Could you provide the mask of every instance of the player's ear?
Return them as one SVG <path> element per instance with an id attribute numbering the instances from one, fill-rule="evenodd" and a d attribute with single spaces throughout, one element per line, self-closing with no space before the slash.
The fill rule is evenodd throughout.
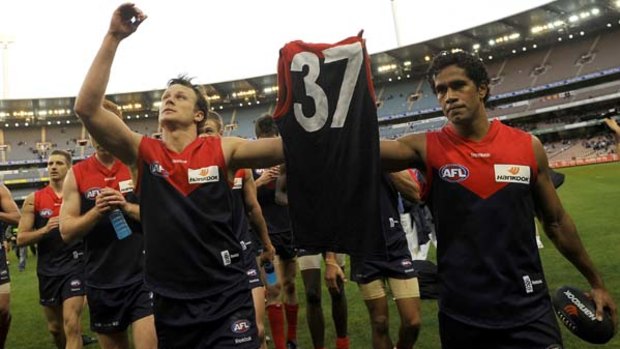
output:
<path id="1" fill-rule="evenodd" d="M 488 84 L 481 84 L 478 88 L 479 99 L 482 101 L 484 101 L 485 97 L 487 96 L 489 92 L 489 88 Z"/>
<path id="2" fill-rule="evenodd" d="M 205 117 L 205 115 L 203 111 L 201 110 L 196 110 L 194 116 L 194 120 L 196 123 L 200 123 L 204 121 Z"/>

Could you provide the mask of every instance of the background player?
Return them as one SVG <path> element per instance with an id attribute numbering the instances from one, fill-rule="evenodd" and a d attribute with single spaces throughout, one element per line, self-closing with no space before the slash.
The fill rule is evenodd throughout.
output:
<path id="1" fill-rule="evenodd" d="M 133 191 L 134 187 L 129 169 L 105 149 L 90 137 L 96 152 L 91 157 L 73 166 L 66 178 L 63 189 L 63 203 L 61 211 L 60 228 L 64 240 L 68 242 L 83 238 L 85 243 L 86 265 L 86 289 L 90 315 L 91 330 L 97 333 L 102 348 L 129 348 L 127 328 L 131 325 L 134 345 L 136 349 L 148 349 L 157 347 L 153 318 L 152 295 L 146 288 L 143 281 L 144 247 L 140 224 L 140 209 Z M 115 209 L 120 209 L 130 227 L 132 234 L 122 240 L 118 238 L 108 216 Z M 103 105 L 117 120 L 121 121 L 121 113 L 117 106 L 107 100 Z"/>
<path id="2" fill-rule="evenodd" d="M 561 336 L 551 305 L 535 240 L 534 212 L 540 212 L 545 232 L 558 249 L 584 276 L 592 287 L 591 294 L 597 306 L 597 317 L 607 308 L 616 322 L 616 306 L 581 242 L 571 218 L 564 210 L 550 179 L 547 158 L 541 143 L 536 137 L 488 119 L 485 106 L 489 96 L 489 76 L 480 59 L 466 52 L 443 52 L 434 59 L 428 74 L 429 82 L 449 123 L 441 131 L 404 136 L 394 141 L 381 141 L 381 154 L 384 165 L 393 169 L 402 169 L 414 166 L 425 170 L 430 202 L 436 222 L 438 271 L 442 282 L 439 307 L 440 334 L 443 348 L 488 347 L 545 347 L 561 345 Z"/>
<path id="3" fill-rule="evenodd" d="M 236 171 L 232 182 L 234 218 L 233 224 L 235 233 L 242 245 L 242 251 L 253 299 L 257 329 L 261 349 L 267 349 L 267 344 L 265 338 L 264 318 L 265 312 L 265 289 L 260 277 L 260 273 L 256 257 L 256 249 L 249 231 L 248 226 L 248 219 L 253 231 L 260 239 L 264 250 L 260 257 L 260 262 L 273 262 L 275 254 L 275 249 L 269 238 L 267 227 L 263 217 L 261 208 L 257 200 L 256 189 L 251 171 L 247 169 L 241 169 Z M 223 133 L 223 122 L 221 117 L 217 112 L 209 111 L 201 135 L 221 137 Z"/>
<path id="4" fill-rule="evenodd" d="M 286 318 L 287 329 L 286 334 L 286 346 L 290 349 L 296 348 L 297 319 L 298 305 L 295 283 L 296 272 L 297 268 L 296 259 L 297 252 L 294 243 L 289 214 L 288 207 L 276 201 L 277 182 L 281 174 L 281 165 L 264 169 L 254 169 L 254 177 L 256 185 L 258 201 L 261 207 L 268 227 L 270 239 L 275 247 L 276 257 L 274 265 L 278 276 L 278 281 L 276 285 L 267 285 L 267 312 L 273 339 L 276 349 L 284 349 L 284 318 Z M 278 128 L 271 115 L 266 114 L 255 120 L 255 134 L 258 139 L 273 138 L 279 137 Z M 284 303 L 284 314 L 282 307 Z"/>
<path id="5" fill-rule="evenodd" d="M 325 349 L 325 323 L 321 301 L 322 288 L 321 275 L 321 261 L 324 259 L 322 254 L 309 254 L 305 251 L 299 250 L 297 259 L 304 286 L 306 301 L 306 317 L 313 345 L 315 349 Z M 347 299 L 345 293 L 344 284 L 342 279 L 337 279 L 338 287 L 327 288 L 330 295 L 332 314 L 332 318 L 335 326 L 336 336 L 336 349 L 348 349 L 349 345 L 348 328 L 347 329 L 348 319 Z M 345 267 L 345 254 L 333 254 L 333 258 L 326 260 L 326 264 L 335 264 L 343 271 Z"/>
<path id="6" fill-rule="evenodd" d="M 83 242 L 79 239 L 67 245 L 62 239 L 59 229 L 59 215 L 62 202 L 62 189 L 65 178 L 72 164 L 71 156 L 67 151 L 55 150 L 51 152 L 47 163 L 47 167 L 50 180 L 48 186 L 27 196 L 22 207 L 22 216 L 18 227 L 17 244 L 21 246 L 37 244 L 38 249 L 37 258 L 37 274 L 39 281 L 39 295 L 47 323 L 48 329 L 53 338 L 57 348 L 82 348 L 81 325 L 81 316 L 83 308 L 85 291 L 84 280 L 84 251 Z"/>
<path id="7" fill-rule="evenodd" d="M 386 175 L 381 179 L 380 194 L 380 200 L 382 231 L 385 237 L 386 244 L 387 258 L 383 259 L 376 258 L 370 259 L 364 256 L 351 256 L 351 279 L 357 282 L 369 313 L 372 332 L 373 348 L 377 349 L 408 348 L 413 348 L 418 336 L 421 322 L 420 297 L 418 281 L 412 265 L 412 260 L 404 230 L 400 222 L 400 216 L 398 207 L 399 193 L 414 201 L 418 196 L 418 187 L 406 170 L 398 173 Z M 389 336 L 389 320 L 386 283 L 389 285 L 400 316 L 400 325 L 396 347 Z M 342 276 L 334 263 L 327 263 L 326 278 L 331 289 L 338 286 L 334 283 Z"/>
<path id="8" fill-rule="evenodd" d="M 9 271 L 7 261 L 7 254 L 3 243 L 0 249 L 0 349 L 3 349 L 11 323 L 10 304 L 10 292 L 11 288 Z M 10 191 L 4 184 L 0 183 L 0 222 L 4 224 L 17 225 L 20 219 L 21 215 L 16 203 L 13 199 Z M 4 232 L 4 226 L 1 226 L 0 231 Z"/>

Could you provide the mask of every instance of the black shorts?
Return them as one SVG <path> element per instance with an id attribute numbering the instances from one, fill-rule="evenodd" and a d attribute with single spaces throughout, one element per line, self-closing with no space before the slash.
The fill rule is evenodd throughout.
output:
<path id="1" fill-rule="evenodd" d="M 409 279 L 417 276 L 412 264 L 411 253 L 408 248 L 407 241 L 404 234 L 395 241 L 390 243 L 387 249 L 388 254 L 386 259 L 382 260 L 368 260 L 358 256 L 351 256 L 351 280 L 363 284 L 371 282 L 378 279 L 390 278 L 399 279 Z"/>
<path id="2" fill-rule="evenodd" d="M 5 251 L 3 246 L 0 246 L 0 285 L 5 284 L 10 282 L 10 275 Z"/>
<path id="3" fill-rule="evenodd" d="M 84 296 L 86 293 L 84 282 L 84 271 L 80 270 L 66 275 L 58 276 L 50 276 L 38 275 L 40 304 L 43 306 L 60 306 L 66 299 L 79 296 Z"/>
<path id="4" fill-rule="evenodd" d="M 440 336 L 443 349 L 468 349 L 472 348 L 481 349 L 517 349 L 526 348 L 559 349 L 563 349 L 561 334 L 553 311 L 551 309 L 539 318 L 527 324 L 513 328 L 505 329 L 491 329 L 478 327 L 458 321 L 448 316 L 441 312 L 438 313 L 439 321 Z"/>
<path id="5" fill-rule="evenodd" d="M 277 255 L 283 260 L 289 260 L 294 259 L 297 255 L 297 251 L 294 245 L 293 238 L 293 234 L 291 230 L 284 232 L 269 234 L 270 239 L 276 251 L 276 255 Z"/>
<path id="6" fill-rule="evenodd" d="M 195 348 L 240 349 L 257 349 L 260 345 L 258 340 L 254 309 L 251 292 L 247 289 L 240 289 L 236 288 L 204 298 L 188 300 L 168 298 L 155 294 L 154 299 L 155 321 L 159 349 L 191 349 Z"/>
<path id="7" fill-rule="evenodd" d="M 107 334 L 125 331 L 129 325 L 140 319 L 153 314 L 153 298 L 152 293 L 145 286 L 142 280 L 135 283 L 122 287 L 109 289 L 104 289 L 89 287 L 86 288 L 90 315 L 91 331 L 98 333 Z"/>

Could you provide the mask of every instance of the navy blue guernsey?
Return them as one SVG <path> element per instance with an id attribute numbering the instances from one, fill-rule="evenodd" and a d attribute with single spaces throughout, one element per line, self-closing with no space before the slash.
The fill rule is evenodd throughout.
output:
<path id="1" fill-rule="evenodd" d="M 247 278 L 241 258 L 241 245 L 233 232 L 232 213 L 232 194 L 227 178 L 227 169 L 221 146 L 221 140 L 217 137 L 199 137 L 179 153 L 170 150 L 159 140 L 143 137 L 139 147 L 139 171 L 138 190 L 141 206 L 141 215 L 145 237 L 146 260 L 145 267 L 145 281 L 153 291 L 163 296 L 178 299 L 194 299 L 216 294 L 235 287 L 247 287 Z"/>
<path id="2" fill-rule="evenodd" d="M 86 261 L 86 285 L 91 287 L 108 289 L 122 287 L 140 281 L 143 276 L 143 237 L 141 233 L 140 223 L 127 216 L 124 216 L 133 233 L 123 240 L 119 240 L 109 219 L 103 217 L 84 238 Z M 116 159 L 111 169 L 106 168 L 94 155 L 73 166 L 73 171 L 81 198 L 81 215 L 94 208 L 96 197 L 102 188 L 108 187 L 119 191 L 124 195 L 127 202 L 137 203 L 137 198 L 133 191 L 133 182 L 128 168 Z"/>
<path id="3" fill-rule="evenodd" d="M 244 189 L 244 181 L 246 173 L 246 169 L 239 169 L 235 174 L 232 185 L 233 207 L 233 227 L 234 235 L 241 244 L 245 258 L 255 259 L 255 249 L 252 245 L 252 240 L 250 234 L 247 215 L 245 208 Z M 245 261 L 247 267 L 249 262 Z"/>
<path id="4" fill-rule="evenodd" d="M 276 234 L 291 231 L 291 220 L 288 206 L 282 205 L 276 203 L 276 179 L 266 184 L 257 188 L 257 199 L 261 207 L 264 218 L 266 222 L 269 234 Z M 261 176 L 261 174 L 267 169 L 253 169 L 252 173 L 255 180 Z"/>
<path id="5" fill-rule="evenodd" d="M 524 132 L 501 124 L 498 120 L 493 120 L 487 135 L 479 142 L 470 141 L 457 135 L 450 125 L 426 135 L 427 163 L 427 194 L 436 225 L 438 272 L 441 280 L 440 311 L 460 321 L 490 328 L 506 328 L 518 326 L 534 320 L 549 309 L 548 293 L 535 238 L 534 204 L 532 193 L 537 177 L 538 168 L 532 146 L 531 136 Z"/>
<path id="6" fill-rule="evenodd" d="M 398 208 L 398 193 L 388 175 L 382 173 L 379 193 L 382 231 L 385 239 L 388 250 L 394 242 L 401 240 L 406 239 L 404 230 L 400 222 L 400 214 Z"/>
<path id="7" fill-rule="evenodd" d="M 57 227 L 44 235 L 37 243 L 37 274 L 44 276 L 57 276 L 66 275 L 75 271 L 84 270 L 84 246 L 81 238 L 67 245 L 63 240 Z M 62 198 L 58 197 L 50 185 L 44 188 L 39 190 L 34 193 L 34 228 L 39 229 L 45 226 L 50 218 L 57 217 L 59 213 L 62 202 Z"/>
<path id="8" fill-rule="evenodd" d="M 370 72 L 370 67 L 363 40 L 359 37 L 351 37 L 335 44 L 311 44 L 298 41 L 290 42 L 281 49 L 278 68 L 278 102 L 274 115 L 282 137 L 287 169 L 287 186 L 293 231 L 297 247 L 309 250 L 327 250 L 367 256 L 378 255 L 384 256 L 383 249 L 385 242 L 381 234 L 376 234 L 380 229 L 378 189 L 380 174 L 378 124 L 374 92 Z"/>

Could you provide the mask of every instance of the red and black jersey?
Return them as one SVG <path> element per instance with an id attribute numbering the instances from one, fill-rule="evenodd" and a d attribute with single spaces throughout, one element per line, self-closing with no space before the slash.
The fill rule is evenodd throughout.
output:
<path id="1" fill-rule="evenodd" d="M 450 125 L 437 132 L 431 132 L 426 135 L 427 149 L 427 195 L 436 225 L 438 270 L 442 284 L 440 307 L 442 312 L 460 321 L 490 328 L 508 328 L 529 322 L 548 310 L 548 294 L 535 238 L 533 188 L 537 179 L 538 167 L 533 150 L 531 136 L 524 132 L 501 124 L 498 120 L 493 120 L 486 136 L 479 143 L 458 136 Z"/>
<path id="2" fill-rule="evenodd" d="M 140 223 L 127 216 L 125 218 L 133 233 L 123 240 L 119 240 L 109 219 L 103 217 L 84 238 L 86 259 L 86 284 L 91 287 L 100 288 L 112 288 L 121 287 L 139 281 L 143 276 L 143 238 L 141 231 Z M 81 198 L 81 214 L 85 213 L 94 207 L 96 197 L 102 188 L 108 187 L 120 191 L 128 202 L 137 203 L 137 198 L 133 191 L 133 184 L 129 169 L 117 159 L 109 170 L 94 155 L 73 166 L 73 171 Z"/>
<path id="3" fill-rule="evenodd" d="M 59 276 L 68 274 L 78 270 L 84 270 L 84 248 L 83 241 L 80 239 L 68 244 L 63 241 L 58 227 L 43 236 L 37 243 L 37 274 L 45 276 Z M 50 218 L 57 217 L 59 214 L 62 202 L 62 198 L 57 196 L 52 187 L 48 185 L 44 188 L 39 190 L 34 193 L 34 228 L 37 229 L 44 227 Z"/>
<path id="4" fill-rule="evenodd" d="M 380 176 L 378 124 L 373 84 L 371 78 L 369 60 L 361 37 L 351 37 L 335 44 L 312 44 L 299 41 L 290 42 L 281 49 L 278 67 L 278 102 L 274 115 L 282 137 L 287 169 L 287 186 L 292 225 L 297 247 L 309 250 L 326 250 L 364 255 L 385 255 L 380 250 L 386 245 L 381 234 L 376 234 L 380 229 L 379 202 L 379 188 Z"/>
<path id="5" fill-rule="evenodd" d="M 181 299 L 199 298 L 219 293 L 233 287 L 247 287 L 247 278 L 241 259 L 241 245 L 233 233 L 232 216 L 232 195 L 227 176 L 227 169 L 221 145 L 221 139 L 217 137 L 199 137 L 179 153 L 170 150 L 159 140 L 143 137 L 139 147 L 139 168 L 138 193 L 140 197 L 142 222 L 145 235 L 146 258 L 145 269 L 145 279 L 148 286 L 155 292 L 166 297 Z"/>
<path id="6" fill-rule="evenodd" d="M 264 218 L 266 222 L 269 234 L 287 233 L 291 231 L 291 219 L 288 206 L 276 203 L 276 179 L 266 184 L 257 188 L 257 199 L 261 207 Z M 255 180 L 260 177 L 265 169 L 253 169 L 252 173 Z"/>

